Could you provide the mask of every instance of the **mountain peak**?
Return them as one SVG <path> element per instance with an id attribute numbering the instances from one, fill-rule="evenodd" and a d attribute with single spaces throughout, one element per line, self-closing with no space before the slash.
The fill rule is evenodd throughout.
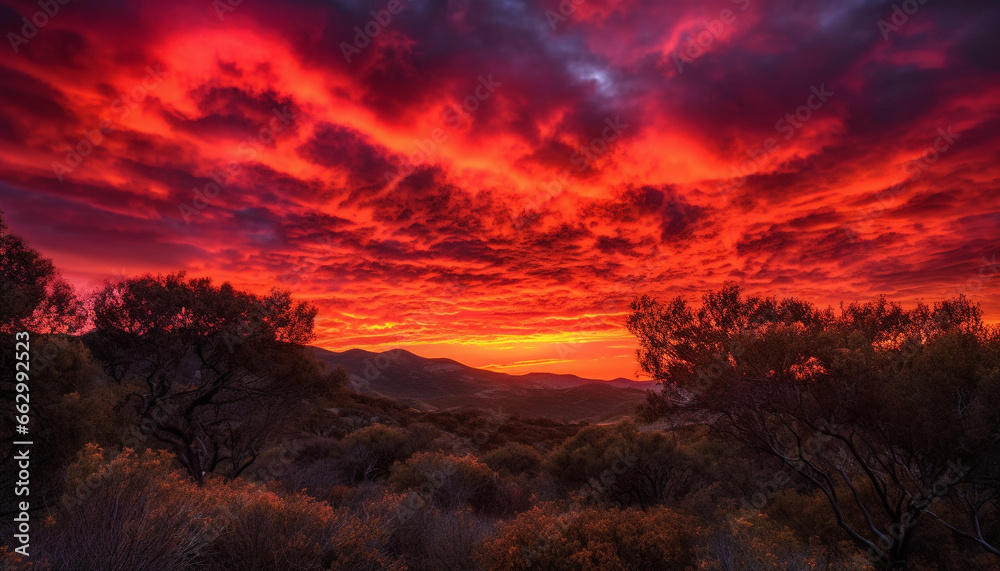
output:
<path id="1" fill-rule="evenodd" d="M 572 374 L 535 372 L 519 375 L 474 368 L 449 358 L 425 358 L 401 348 L 380 352 L 352 349 L 338 352 L 312 347 L 316 357 L 330 365 L 343 367 L 349 373 L 353 389 L 398 400 L 420 409 L 429 410 L 464 408 L 490 409 L 499 406 L 504 410 L 525 416 L 544 417 L 564 421 L 605 421 L 634 413 L 636 406 L 645 400 L 644 390 L 652 387 L 652 383 L 620 378 L 609 381 L 585 378 Z"/>

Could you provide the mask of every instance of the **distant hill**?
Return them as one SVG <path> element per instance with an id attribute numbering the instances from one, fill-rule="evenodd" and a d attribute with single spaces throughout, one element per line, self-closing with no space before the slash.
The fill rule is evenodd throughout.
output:
<path id="1" fill-rule="evenodd" d="M 568 374 L 535 373 L 515 375 L 474 368 L 446 358 L 425 358 L 401 349 L 378 353 L 355 349 L 337 353 L 314 347 L 315 356 L 330 365 L 344 367 L 350 375 L 352 389 L 360 392 L 392 398 L 421 410 L 496 409 L 531 417 L 545 417 L 560 421 L 578 421 L 599 422 L 612 420 L 633 413 L 637 405 L 645 401 L 645 390 L 654 388 L 655 383 L 620 378 L 609 381 L 590 379 Z"/>

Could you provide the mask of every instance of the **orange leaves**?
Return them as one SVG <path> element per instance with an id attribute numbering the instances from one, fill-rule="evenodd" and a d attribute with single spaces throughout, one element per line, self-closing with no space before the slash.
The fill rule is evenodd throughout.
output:
<path id="1" fill-rule="evenodd" d="M 54 518 L 51 528 L 52 543 L 46 549 L 57 568 L 71 561 L 83 568 L 101 568 L 106 561 L 123 561 L 129 569 L 181 568 L 195 562 L 217 568 L 276 569 L 324 569 L 328 568 L 373 569 L 393 568 L 394 562 L 382 553 L 393 530 L 389 516 L 397 496 L 386 496 L 365 506 L 361 513 L 353 513 L 347 508 L 337 509 L 303 494 L 281 495 L 262 485 L 211 477 L 198 487 L 176 469 L 171 454 L 161 451 L 134 452 L 129 448 L 108 461 L 105 451 L 95 445 L 87 445 L 70 468 L 71 489 L 80 490 Z"/>
<path id="2" fill-rule="evenodd" d="M 823 374 L 826 370 L 822 363 L 814 356 L 810 356 L 807 360 L 793 364 L 788 368 L 795 380 L 804 381 L 811 380 Z"/>
<path id="3" fill-rule="evenodd" d="M 692 519 L 660 506 L 644 512 L 636 509 L 589 509 L 559 514 L 551 503 L 531 510 L 500 526 L 494 539 L 484 545 L 481 552 L 484 568 L 493 570 L 542 568 L 549 569 L 625 570 L 632 569 L 677 569 L 694 568 L 693 552 L 696 529 Z"/>

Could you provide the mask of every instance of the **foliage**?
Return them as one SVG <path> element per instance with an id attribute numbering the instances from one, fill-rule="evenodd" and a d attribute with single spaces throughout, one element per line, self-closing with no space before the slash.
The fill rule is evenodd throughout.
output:
<path id="1" fill-rule="evenodd" d="M 535 508 L 500 526 L 494 539 L 485 543 L 481 551 L 483 568 L 491 570 L 526 570 L 531 569 L 560 570 L 624 571 L 629 570 L 693 569 L 698 564 L 694 553 L 698 531 L 693 519 L 663 507 L 643 511 L 636 509 L 608 509 L 588 508 L 569 513 L 560 513 L 552 504 Z"/>
<path id="2" fill-rule="evenodd" d="M 495 521 L 488 516 L 476 513 L 470 508 L 453 510 L 449 509 L 432 508 L 417 510 L 410 517 L 401 519 L 396 532 L 396 544 L 408 569 L 413 571 L 472 570 L 480 569 L 476 557 L 476 552 L 481 544 L 491 536 Z"/>
<path id="3" fill-rule="evenodd" d="M 178 569 L 191 565 L 201 557 L 210 537 L 211 507 L 190 483 L 171 470 L 172 458 L 162 452 L 136 453 L 128 449 L 118 456 L 107 460 L 103 449 L 90 445 L 81 451 L 76 462 L 69 470 L 69 479 L 61 510 L 41 533 L 40 553 L 58 569 L 75 568 L 121 570 L 147 570 Z"/>
<path id="4" fill-rule="evenodd" d="M 648 507 L 666 502 L 687 492 L 694 479 L 694 462 L 678 446 L 676 436 L 658 431 L 640 432 L 634 424 L 626 422 L 611 426 L 594 426 L 583 429 L 550 454 L 547 459 L 550 472 L 571 486 L 577 487 L 586 484 L 587 495 L 593 498 L 617 503 L 626 506 Z"/>
<path id="5" fill-rule="evenodd" d="M 643 368 L 666 387 L 655 408 L 662 414 L 699 419 L 782 461 L 805 483 L 825 493 L 837 524 L 858 547 L 874 556 L 888 569 L 904 566 L 918 536 L 916 528 L 929 518 L 1000 557 L 1000 529 L 997 525 L 999 416 L 997 412 L 1000 347 L 997 330 L 982 323 L 980 309 L 963 297 L 908 310 L 885 300 L 845 306 L 839 316 L 794 299 L 780 300 L 743 296 L 737 286 L 730 285 L 707 295 L 696 312 L 680 297 L 664 305 L 644 296 L 634 302 L 627 326 L 640 340 L 639 358 Z M 928 509 L 932 501 L 942 497 L 944 509 Z"/>
<path id="6" fill-rule="evenodd" d="M 481 460 L 494 471 L 511 475 L 521 475 L 534 476 L 538 474 L 542 467 L 543 458 L 540 452 L 534 447 L 515 442 L 511 442 L 482 455 Z"/>
<path id="7" fill-rule="evenodd" d="M 699 568 L 708 571 L 723 571 L 737 569 L 747 571 L 764 571 L 775 570 L 788 571 L 811 570 L 848 571 L 875 571 L 863 553 L 850 550 L 850 545 L 833 548 L 799 542 L 790 530 L 774 523 L 765 515 L 757 514 L 749 517 L 731 517 L 720 525 L 718 530 L 705 530 L 707 540 L 698 548 L 702 555 Z"/>
<path id="8" fill-rule="evenodd" d="M 21 331 L 43 333 L 72 332 L 83 326 L 84 314 L 81 303 L 77 298 L 71 287 L 59 274 L 51 261 L 29 246 L 23 238 L 8 231 L 8 227 L 0 216 L 0 336 L 6 341 L 7 337 Z M 4 351 L 8 350 L 9 344 L 4 343 Z"/>
<path id="9" fill-rule="evenodd" d="M 303 495 L 281 496 L 255 485 L 240 486 L 231 484 L 211 486 L 206 490 L 218 508 L 216 537 L 207 548 L 206 558 L 213 569 L 343 569 L 374 570 L 399 567 L 383 552 L 393 531 L 393 524 L 386 515 L 392 510 L 391 498 L 365 505 L 363 510 L 371 515 L 351 514 L 347 508 L 336 510 L 327 504 Z"/>
<path id="10" fill-rule="evenodd" d="M 405 460 L 409 455 L 407 434 L 402 430 L 380 424 L 376 424 L 352 433 L 345 437 L 341 444 L 341 451 L 338 465 L 350 483 L 380 479 L 387 477 L 393 464 L 398 461 Z"/>
<path id="11" fill-rule="evenodd" d="M 498 515 L 507 515 L 525 501 L 525 496 L 514 483 L 504 480 L 486 465 L 471 455 L 459 456 L 436 452 L 421 452 L 394 466 L 388 484 L 391 490 L 410 493 L 407 506 L 414 507 L 432 506 L 453 510 L 468 506 L 477 512 Z"/>
<path id="12" fill-rule="evenodd" d="M 6 412 L 0 422 L 0 436 L 6 443 L 14 440 L 15 421 L 14 408 L 16 389 L 15 353 L 30 353 L 29 362 L 37 372 L 40 358 L 39 348 L 45 344 L 46 334 L 75 332 L 85 325 L 85 312 L 82 304 L 71 287 L 60 275 L 51 261 L 34 249 L 21 237 L 10 232 L 0 215 L 0 402 L 4 402 Z M 0 458 L 0 485 L 6 490 L 13 490 L 17 471 L 14 467 L 14 448 L 5 446 Z M 39 382 L 40 389 L 35 396 L 35 401 L 43 406 L 30 408 L 30 426 L 43 426 L 39 414 L 47 402 L 42 397 L 60 398 L 63 393 L 48 390 Z M 39 458 L 38 466 L 48 468 L 46 479 L 51 479 L 56 463 L 55 456 L 64 451 L 49 450 L 42 452 L 47 458 Z M 0 502 L 0 515 L 6 522 L 16 501 L 11 494 L 5 494 Z M 47 495 L 49 486 L 40 476 L 36 490 L 39 495 Z M 29 339 L 15 338 L 17 333 L 29 333 Z M 76 379 L 71 371 L 69 378 Z"/>
<path id="13" fill-rule="evenodd" d="M 218 472 L 233 478 L 251 466 L 270 438 L 314 408 L 305 399 L 319 397 L 319 404 L 342 383 L 343 372 L 324 376 L 319 365 L 299 344 L 310 341 L 315 308 L 303 303 L 293 303 L 287 293 L 275 291 L 263 297 L 236 290 L 227 284 L 216 287 L 207 279 L 186 279 L 183 274 L 129 278 L 106 284 L 94 297 L 94 329 L 86 341 L 114 381 L 134 387 L 134 399 L 144 432 L 170 447 L 193 479 L 200 483 L 208 473 Z"/>
<path id="14" fill-rule="evenodd" d="M 354 511 L 344 507 L 338 509 L 299 494 L 281 495 L 255 484 L 211 479 L 200 487 L 172 468 L 172 459 L 166 451 L 137 453 L 128 449 L 108 460 L 103 449 L 89 444 L 69 470 L 68 494 L 44 531 L 39 560 L 45 559 L 58 569 L 66 568 L 160 570 L 190 568 L 225 569 L 403 569 L 386 551 L 395 527 L 388 515 L 399 498 L 388 496 L 366 503 Z"/>
<path id="15" fill-rule="evenodd" d="M 38 506 L 50 502 L 61 493 L 63 471 L 85 443 L 95 441 L 112 441 L 117 437 L 127 417 L 117 406 L 125 394 L 120 388 L 102 381 L 100 368 L 79 338 L 62 335 L 36 335 L 32 337 L 33 348 L 30 376 L 30 426 L 32 439 L 45 445 L 33 447 L 30 454 L 31 478 L 31 493 Z M 0 484 L 13 491 L 19 473 L 13 447 L 5 449 L 0 471 Z M 13 512 L 18 498 L 11 494 L 3 495 L 3 512 Z M 6 425 L 0 433 L 6 441 L 19 440 Z"/>

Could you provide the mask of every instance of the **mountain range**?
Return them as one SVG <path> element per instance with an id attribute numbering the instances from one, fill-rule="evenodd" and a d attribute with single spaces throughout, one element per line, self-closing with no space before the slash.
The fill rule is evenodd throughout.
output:
<path id="1" fill-rule="evenodd" d="M 606 381 L 585 378 L 569 374 L 535 373 L 516 375 L 474 368 L 448 358 L 424 358 L 403 349 L 395 349 L 379 353 L 356 349 L 338 352 L 312 347 L 316 357 L 334 367 L 341 366 L 349 373 L 349 388 L 363 393 L 391 398 L 423 411 L 477 409 L 499 409 L 505 412 L 530 417 L 543 417 L 563 422 L 606 422 L 634 413 L 637 406 L 645 400 L 645 392 L 655 388 L 654 381 L 638 381 L 622 378 Z"/>

